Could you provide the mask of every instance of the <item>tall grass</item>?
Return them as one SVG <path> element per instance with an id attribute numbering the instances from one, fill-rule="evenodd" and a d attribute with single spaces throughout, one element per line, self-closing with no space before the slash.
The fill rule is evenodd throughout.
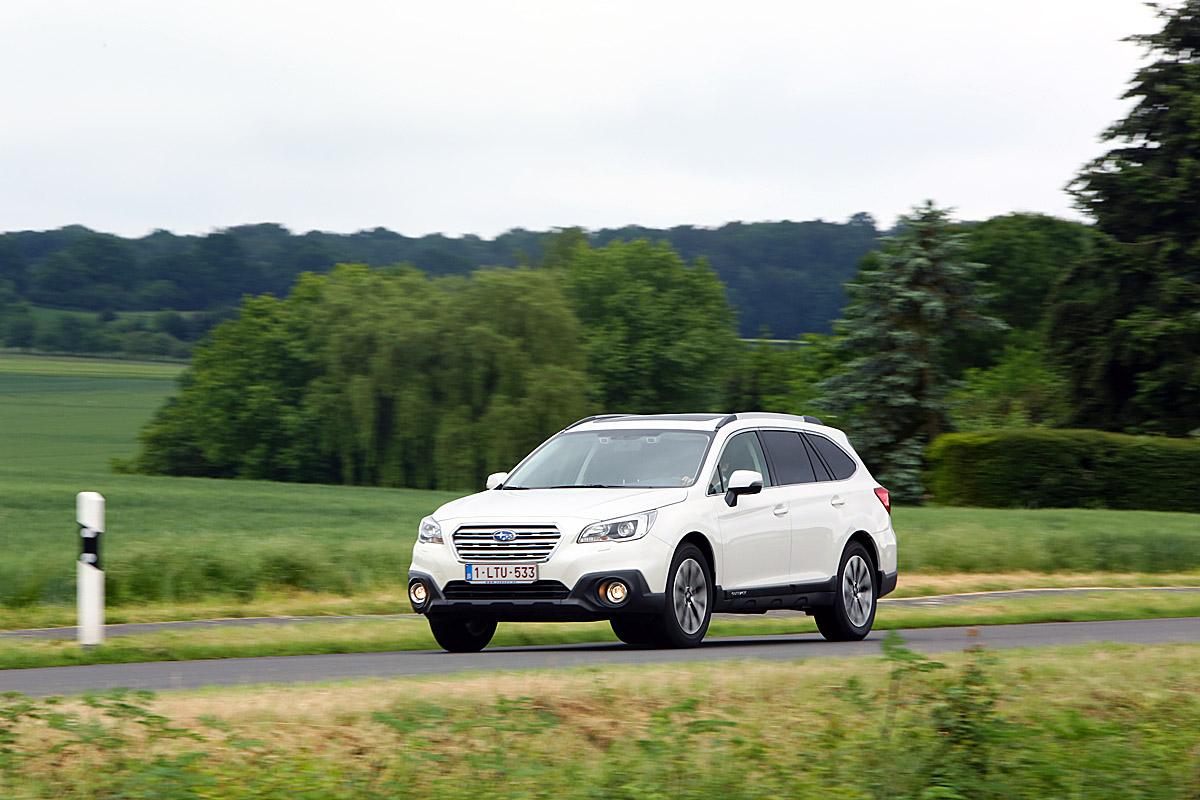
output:
<path id="1" fill-rule="evenodd" d="M 1200 785 L 1200 699 L 1191 688 L 1197 646 L 1071 650 L 997 658 L 979 650 L 933 662 L 892 641 L 885 663 L 861 660 L 806 664 L 753 664 L 589 671 L 550 675 L 512 673 L 445 682 L 408 680 L 329 688 L 212 693 L 174 698 L 117 692 L 69 702 L 41 702 L 13 696 L 0 701 L 0 796 L 16 799 L 53 797 L 258 798 L 598 798 L 909 798 L 913 800 L 1071 797 L 1085 799 L 1194 797 Z"/>

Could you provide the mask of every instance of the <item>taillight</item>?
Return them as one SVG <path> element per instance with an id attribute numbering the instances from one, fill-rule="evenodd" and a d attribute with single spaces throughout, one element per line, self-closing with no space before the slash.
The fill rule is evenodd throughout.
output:
<path id="1" fill-rule="evenodd" d="M 875 487 L 874 492 L 888 513 L 891 514 L 890 498 L 888 490 L 882 487 Z"/>

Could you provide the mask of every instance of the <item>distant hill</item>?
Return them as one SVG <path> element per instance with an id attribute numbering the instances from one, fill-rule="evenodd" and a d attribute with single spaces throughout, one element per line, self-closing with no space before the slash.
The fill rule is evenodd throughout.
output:
<path id="1" fill-rule="evenodd" d="M 84 310 L 153 310 L 214 311 L 234 305 L 244 293 L 286 293 L 299 272 L 324 271 L 340 262 L 366 263 L 378 267 L 407 262 L 435 276 L 468 272 L 479 267 L 539 263 L 546 240 L 555 233 L 514 229 L 489 240 L 475 236 L 451 237 L 437 234 L 412 238 L 383 228 L 341 234 L 312 231 L 298 235 L 275 223 L 237 226 L 202 236 L 182 236 L 161 230 L 140 238 L 125 238 L 74 225 L 50 231 L 25 231 L 0 234 L 0 289 L 40 306 Z M 666 229 L 628 227 L 588 232 L 589 239 L 598 246 L 617 239 L 667 240 L 688 260 L 704 257 L 720 275 L 739 314 L 742 335 L 753 336 L 766 329 L 774 337 L 789 338 L 804 332 L 826 332 L 844 304 L 843 284 L 854 275 L 862 257 L 876 246 L 880 233 L 869 214 L 857 214 L 844 223 L 800 222 L 729 223 L 716 229 L 682 226 Z"/>

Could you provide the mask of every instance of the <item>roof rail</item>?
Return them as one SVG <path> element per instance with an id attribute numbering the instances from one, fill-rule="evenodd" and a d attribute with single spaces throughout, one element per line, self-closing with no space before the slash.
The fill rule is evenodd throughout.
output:
<path id="1" fill-rule="evenodd" d="M 583 418 L 563 428 L 563 430 L 569 430 L 583 424 L 593 421 L 601 419 L 616 417 L 627 416 L 624 414 L 602 414 L 598 415 L 594 415 Z"/>
<path id="2" fill-rule="evenodd" d="M 728 414 L 728 415 L 719 420 L 716 425 L 715 430 L 718 430 L 737 419 L 737 414 Z"/>
<path id="3" fill-rule="evenodd" d="M 741 412 L 737 414 L 732 414 L 724 419 L 718 424 L 718 428 L 737 419 L 782 419 L 799 420 L 810 424 L 825 425 L 822 421 L 815 416 L 807 415 L 800 415 L 772 412 Z"/>

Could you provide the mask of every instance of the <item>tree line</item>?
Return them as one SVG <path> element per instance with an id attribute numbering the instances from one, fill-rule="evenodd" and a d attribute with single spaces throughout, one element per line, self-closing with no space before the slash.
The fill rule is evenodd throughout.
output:
<path id="1" fill-rule="evenodd" d="M 124 238 L 75 225 L 51 231 L 26 231 L 0 234 L 0 346 L 36 347 L 39 321 L 29 306 L 107 313 L 154 310 L 222 312 L 236 305 L 245 294 L 285 294 L 301 273 L 326 273 L 337 263 L 361 263 L 380 267 L 405 263 L 434 276 L 464 275 L 483 266 L 531 266 L 544 262 L 557 231 L 511 230 L 492 239 L 435 235 L 409 237 L 381 228 L 346 235 L 314 231 L 296 235 L 276 223 L 238 226 L 201 236 L 183 236 L 160 230 L 140 238 Z M 853 275 L 860 259 L 876 246 L 880 233 L 870 215 L 858 214 L 845 223 L 821 222 L 731 223 L 715 229 L 680 226 L 668 229 L 632 227 L 600 230 L 583 234 L 593 246 L 638 239 L 669 242 L 687 261 L 704 257 L 725 283 L 739 314 L 738 325 L 745 336 L 765 328 L 784 338 L 804 332 L 827 332 L 844 302 L 841 286 Z M 76 350 L 89 351 L 86 336 Z"/>

